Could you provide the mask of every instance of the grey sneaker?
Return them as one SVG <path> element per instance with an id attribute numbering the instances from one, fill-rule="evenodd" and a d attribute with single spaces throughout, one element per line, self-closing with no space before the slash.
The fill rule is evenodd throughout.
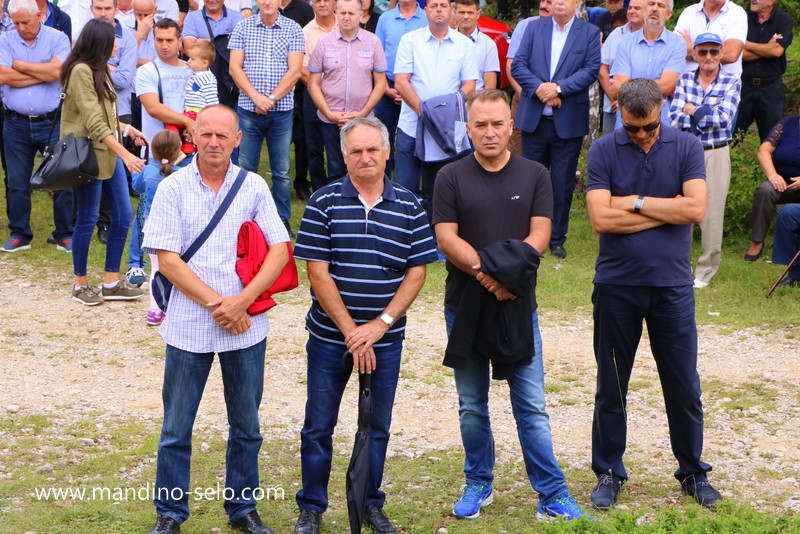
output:
<path id="1" fill-rule="evenodd" d="M 111 288 L 102 287 L 102 295 L 105 300 L 131 300 L 139 298 L 143 295 L 144 291 L 131 285 L 125 278 L 119 280 L 119 282 L 115 287 Z"/>
<path id="2" fill-rule="evenodd" d="M 88 286 L 73 287 L 72 295 L 72 299 L 85 305 L 92 306 L 103 303 L 104 299 L 99 288 L 86 285 Z"/>

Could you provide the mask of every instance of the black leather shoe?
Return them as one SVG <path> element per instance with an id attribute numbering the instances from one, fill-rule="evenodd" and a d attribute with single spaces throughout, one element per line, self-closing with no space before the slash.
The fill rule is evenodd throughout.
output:
<path id="1" fill-rule="evenodd" d="M 288 220 L 284 220 L 282 221 L 287 231 L 290 238 L 290 239 L 294 239 L 296 237 L 294 233 L 291 228 L 290 223 Z"/>
<path id="2" fill-rule="evenodd" d="M 104 226 L 98 226 L 97 229 L 97 236 L 99 241 L 103 244 L 107 244 L 108 240 L 109 228 Z"/>
<path id="3" fill-rule="evenodd" d="M 320 534 L 321 513 L 310 509 L 301 509 L 296 525 L 294 530 L 295 534 Z"/>
<path id="4" fill-rule="evenodd" d="M 179 523 L 170 517 L 163 515 L 158 515 L 155 526 L 150 530 L 149 534 L 174 534 L 180 531 L 180 527 Z"/>
<path id="5" fill-rule="evenodd" d="M 567 253 L 562 245 L 555 244 L 550 246 L 550 251 L 553 256 L 559 259 L 563 259 L 567 257 Z"/>
<path id="6" fill-rule="evenodd" d="M 294 190 L 298 199 L 303 202 L 308 202 L 310 198 L 311 194 L 310 189 L 308 188 L 299 188 Z"/>
<path id="7" fill-rule="evenodd" d="M 616 504 L 617 497 L 625 480 L 615 475 L 601 474 L 598 478 L 598 482 L 591 494 L 591 501 L 596 508 L 602 510 L 607 510 Z"/>
<path id="8" fill-rule="evenodd" d="M 375 533 L 378 534 L 396 534 L 396 530 L 389 519 L 384 512 L 381 506 L 375 505 L 371 505 L 367 507 L 365 519 L 364 517 L 363 523 Z"/>
<path id="9" fill-rule="evenodd" d="M 800 280 L 796 280 L 791 277 L 792 276 L 788 276 L 779 283 L 777 287 L 784 288 L 790 287 L 791 288 L 800 287 Z"/>
<path id="10" fill-rule="evenodd" d="M 249 534 L 274 534 L 272 530 L 263 523 L 257 511 L 253 510 L 244 516 L 235 521 L 229 523 L 232 528 Z"/>
<path id="11" fill-rule="evenodd" d="M 723 499 L 720 493 L 706 480 L 696 480 L 695 475 L 690 475 L 681 482 L 681 489 L 683 494 L 692 496 L 696 502 L 704 507 L 714 510 L 717 506 L 717 502 Z"/>

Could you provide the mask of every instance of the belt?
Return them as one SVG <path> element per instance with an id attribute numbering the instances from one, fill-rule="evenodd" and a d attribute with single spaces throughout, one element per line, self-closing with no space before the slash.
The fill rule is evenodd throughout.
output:
<path id="1" fill-rule="evenodd" d="M 742 78 L 742 82 L 754 86 L 759 86 L 766 85 L 775 81 L 781 78 L 781 76 L 773 76 L 775 77 L 759 78 Z"/>
<path id="2" fill-rule="evenodd" d="M 6 118 L 14 117 L 32 122 L 40 122 L 49 120 L 53 120 L 56 118 L 58 111 L 57 109 L 51 112 L 39 115 L 28 115 L 22 114 L 8 108 L 4 108 L 4 114 Z"/>
<path id="3" fill-rule="evenodd" d="M 704 145 L 703 148 L 705 151 L 722 148 L 729 145 L 732 142 L 729 140 L 727 141 L 723 141 L 714 143 L 710 145 Z"/>
<path id="4" fill-rule="evenodd" d="M 541 118 L 545 120 L 553 121 L 554 119 L 552 115 L 542 115 Z"/>

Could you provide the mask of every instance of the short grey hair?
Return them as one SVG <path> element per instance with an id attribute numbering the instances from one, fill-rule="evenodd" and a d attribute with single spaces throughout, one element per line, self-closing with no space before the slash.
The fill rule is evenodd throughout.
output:
<path id="1" fill-rule="evenodd" d="M 645 78 L 635 78 L 629 80 L 622 84 L 618 94 L 618 106 L 637 118 L 645 118 L 651 113 L 654 107 L 659 107 L 662 103 L 663 98 L 661 90 L 654 80 Z"/>
<path id="2" fill-rule="evenodd" d="M 40 10 L 35 0 L 10 0 L 7 10 L 9 15 L 11 15 L 23 9 L 27 11 L 32 14 L 38 14 Z"/>
<path id="3" fill-rule="evenodd" d="M 340 149 L 343 154 L 347 154 L 346 145 L 346 140 L 352 130 L 361 125 L 367 126 L 375 129 L 379 131 L 381 138 L 381 142 L 383 150 L 388 150 L 390 146 L 388 130 L 384 124 L 378 119 L 374 117 L 369 117 L 367 118 L 358 118 L 349 120 L 345 125 L 341 127 L 340 134 Z"/>

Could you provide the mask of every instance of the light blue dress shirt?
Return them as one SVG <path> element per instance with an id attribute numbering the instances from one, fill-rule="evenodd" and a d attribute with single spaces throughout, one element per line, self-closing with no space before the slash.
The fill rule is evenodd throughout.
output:
<path id="1" fill-rule="evenodd" d="M 686 43 L 683 37 L 666 29 L 662 31 L 661 35 L 651 43 L 644 37 L 643 28 L 624 37 L 620 41 L 614 61 L 610 71 L 610 76 L 623 75 L 628 76 L 632 79 L 637 78 L 659 79 L 664 71 L 672 71 L 680 74 L 684 72 L 685 68 Z M 669 111 L 670 103 L 668 99 L 662 109 L 662 121 L 669 123 Z M 616 127 L 622 127 L 622 122 L 618 111 Z"/>
<path id="2" fill-rule="evenodd" d="M 469 38 L 450 28 L 446 37 L 439 41 L 426 26 L 403 36 L 398 49 L 395 64 L 395 74 L 411 74 L 410 82 L 418 97 L 423 101 L 438 96 L 456 93 L 461 87 L 463 81 L 475 80 L 479 78 L 474 44 Z M 416 138 L 418 115 L 403 101 L 397 127 L 412 138 Z M 449 158 L 438 146 L 431 136 L 425 132 L 426 161 L 437 161 Z"/>
<path id="3" fill-rule="evenodd" d="M 381 41 L 384 51 L 386 57 L 387 65 L 386 75 L 389 80 L 394 81 L 395 64 L 395 60 L 399 44 L 402 37 L 406 34 L 417 29 L 427 26 L 428 22 L 424 10 L 417 5 L 417 11 L 408 19 L 402 16 L 399 5 L 394 8 L 387 11 L 382 14 L 379 19 L 376 28 L 375 33 Z"/>
<path id="4" fill-rule="evenodd" d="M 554 18 L 552 19 L 553 28 L 551 44 L 550 71 L 550 79 L 553 79 L 570 31 L 576 17 L 574 17 L 565 25 L 563 30 L 560 29 L 558 24 Z M 542 114 L 546 116 L 553 116 L 553 111 L 551 106 L 545 106 L 543 110 Z"/>
<path id="5" fill-rule="evenodd" d="M 40 30 L 31 47 L 22 39 L 17 31 L 7 31 L 0 36 L 0 66 L 11 68 L 14 60 L 19 60 L 36 63 L 46 63 L 57 55 L 63 63 L 70 53 L 70 43 L 68 37 L 62 32 L 53 28 L 40 24 Z M 43 82 L 27 87 L 4 87 L 3 102 L 6 107 L 18 113 L 32 116 L 45 114 L 54 111 L 59 105 L 61 90 L 60 82 Z"/>

